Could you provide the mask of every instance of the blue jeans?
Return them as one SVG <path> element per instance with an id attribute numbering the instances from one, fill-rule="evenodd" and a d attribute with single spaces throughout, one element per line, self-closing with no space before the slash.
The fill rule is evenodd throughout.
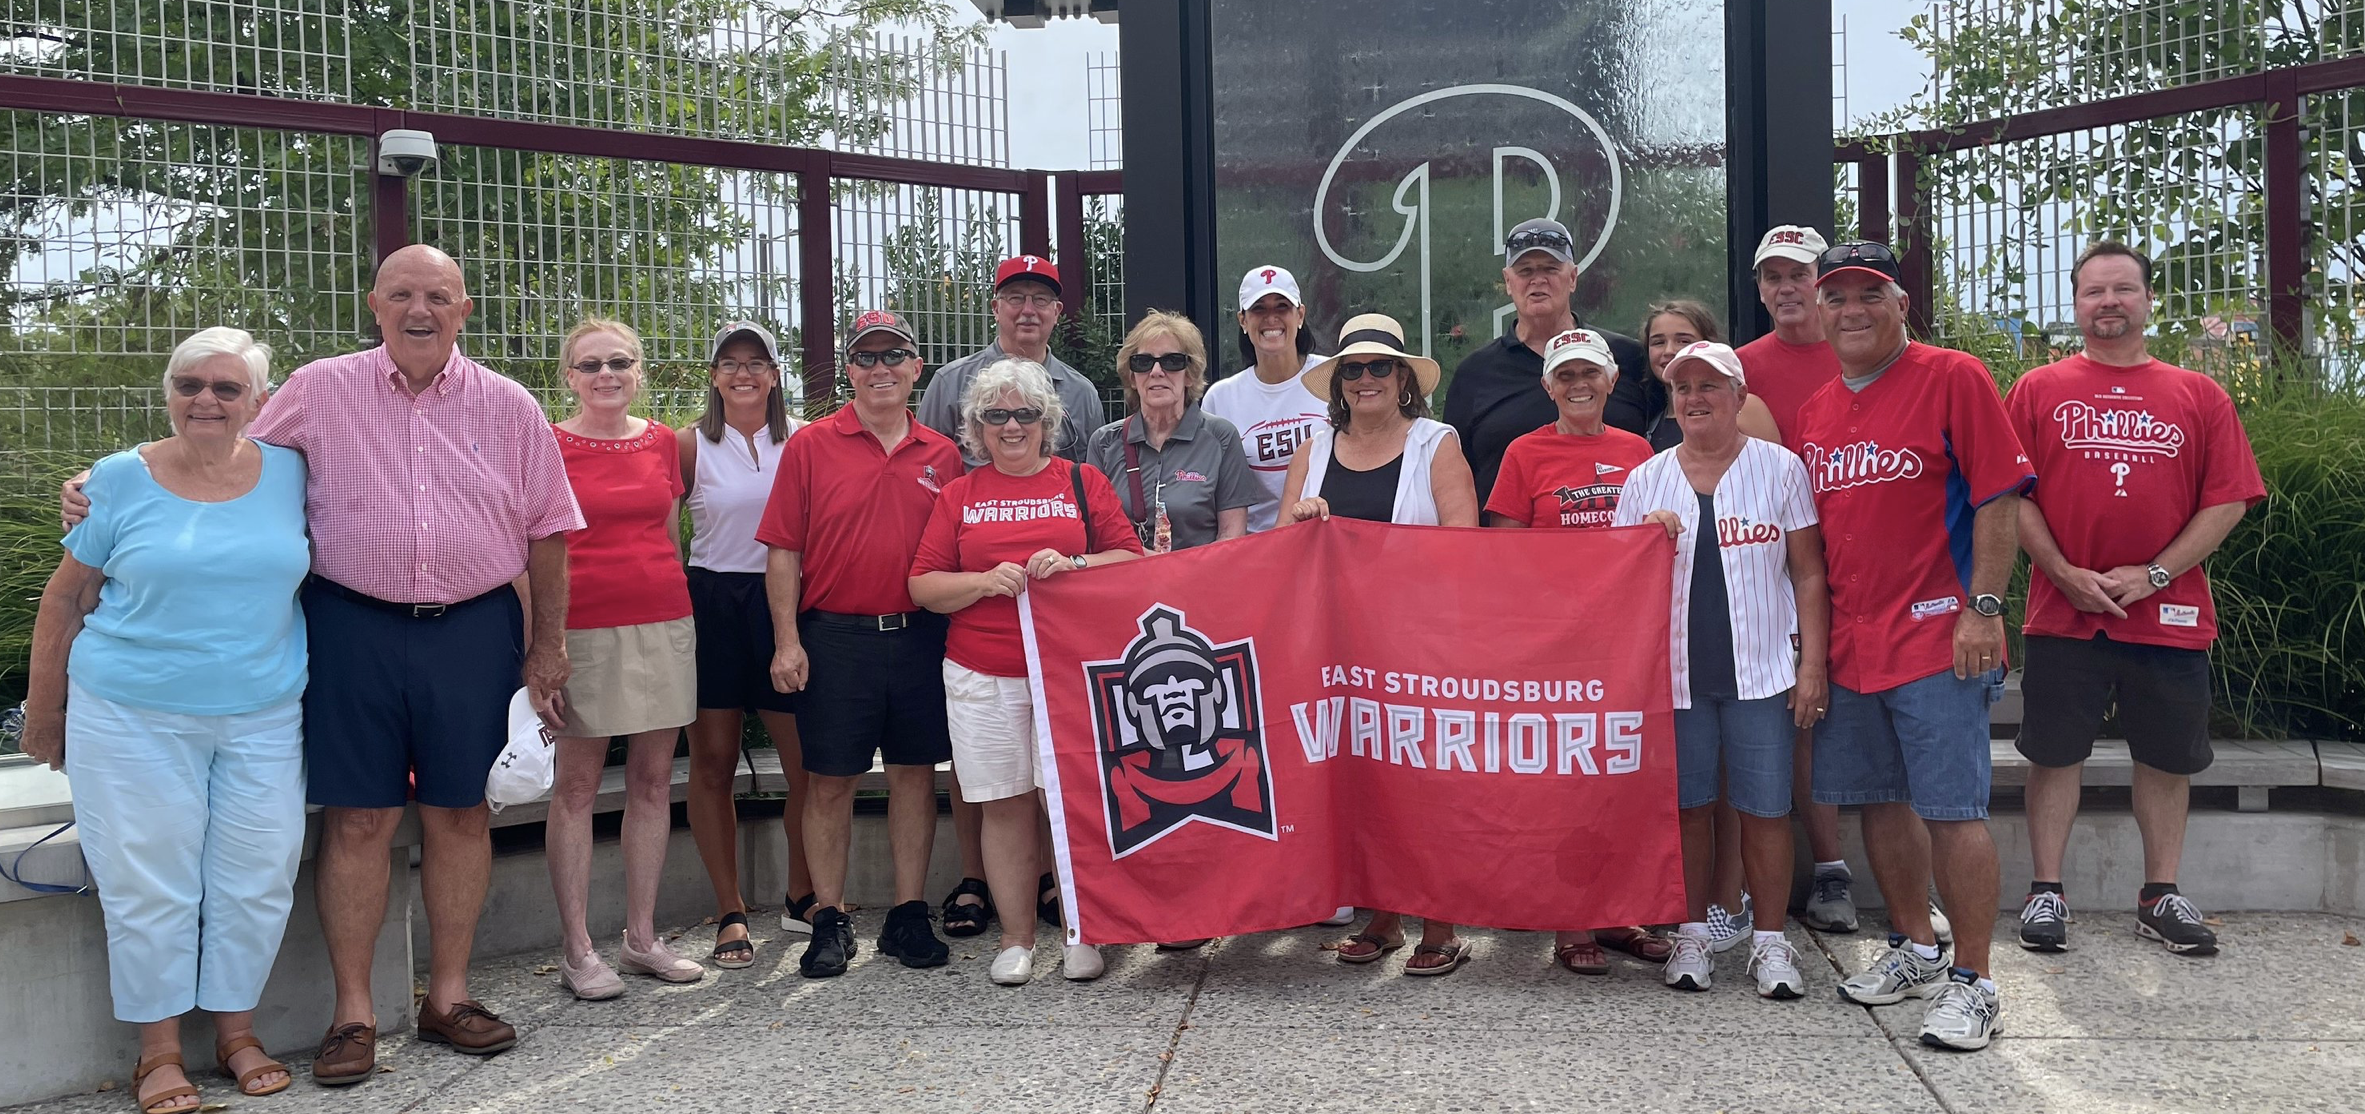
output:
<path id="1" fill-rule="evenodd" d="M 1742 813 L 1775 819 L 1789 815 L 1792 804 L 1794 722 L 1786 693 L 1750 700 L 1693 696 L 1692 707 L 1673 711 L 1678 761 L 1678 808 L 1696 808 L 1714 803 L 1719 795 L 1719 773 L 1723 781 L 1723 795 Z"/>
<path id="2" fill-rule="evenodd" d="M 1858 693 L 1834 682 L 1828 716 L 1816 728 L 1813 755 L 1813 798 L 1817 803 L 1839 805 L 1905 802 L 1925 820 L 1957 821 L 1987 818 L 1992 774 L 1989 705 L 2002 697 L 2001 670 L 1959 680 L 1950 670 L 1878 692 Z"/>

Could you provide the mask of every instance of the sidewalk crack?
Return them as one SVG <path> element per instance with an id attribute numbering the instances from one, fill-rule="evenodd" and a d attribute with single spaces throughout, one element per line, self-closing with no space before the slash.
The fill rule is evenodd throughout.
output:
<path id="1" fill-rule="evenodd" d="M 1160 1065 L 1156 1076 L 1145 1097 L 1143 1112 L 1149 1114 L 1161 1096 L 1169 1073 L 1178 1054 L 1183 1033 L 1191 1027 L 1191 1019 L 1199 996 L 1206 982 L 1214 960 L 1228 941 L 1218 940 L 1212 944 L 1202 958 L 1197 974 L 1192 984 L 1184 1008 L 1166 1049 L 1160 1056 Z"/>
<path id="2" fill-rule="evenodd" d="M 1889 1025 L 1879 1012 L 1872 1007 L 1859 1005 L 1886 1040 L 1903 1065 L 1920 1083 L 1943 1114 L 1963 1114 L 1941 1091 L 1935 1081 L 1910 1050 L 1919 1046 L 1919 1034 L 1903 1035 Z M 1833 971 L 1835 979 L 1844 979 L 1849 973 L 1841 963 L 1837 954 L 1828 945 L 1823 934 L 1810 930 L 1806 932 Z"/>

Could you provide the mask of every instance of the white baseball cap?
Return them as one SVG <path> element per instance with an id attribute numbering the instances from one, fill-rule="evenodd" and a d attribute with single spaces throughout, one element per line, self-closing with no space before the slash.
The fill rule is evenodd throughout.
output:
<path id="1" fill-rule="evenodd" d="M 1238 293 L 1238 309 L 1244 313 L 1266 294 L 1279 294 L 1287 299 L 1292 306 L 1303 306 L 1300 286 L 1290 271 L 1276 266 L 1260 266 L 1249 270 L 1242 278 Z"/>
<path id="2" fill-rule="evenodd" d="M 1697 341 L 1680 350 L 1667 364 L 1662 375 L 1670 383 L 1675 372 L 1685 361 L 1696 360 L 1706 363 L 1730 379 L 1746 387 L 1746 380 L 1743 365 L 1734 349 L 1728 345 L 1712 341 Z"/>
<path id="3" fill-rule="evenodd" d="M 1548 375 L 1562 364 L 1576 360 L 1588 361 L 1608 372 L 1613 379 L 1620 371 L 1615 357 L 1607 342 L 1598 332 L 1582 328 L 1564 331 L 1554 336 L 1547 347 L 1542 371 Z"/>
<path id="4" fill-rule="evenodd" d="M 1780 258 L 1813 264 L 1828 247 L 1825 238 L 1811 227 L 1792 225 L 1778 225 L 1768 230 L 1761 239 L 1753 259 L 1753 269 L 1770 258 Z"/>

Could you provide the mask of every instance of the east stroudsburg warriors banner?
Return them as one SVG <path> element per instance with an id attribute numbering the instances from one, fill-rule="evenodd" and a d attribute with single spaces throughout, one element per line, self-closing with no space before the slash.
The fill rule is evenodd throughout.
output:
<path id="1" fill-rule="evenodd" d="M 1668 654 L 1672 544 L 1657 527 L 1574 531 L 1421 528 L 1335 519 L 1031 584 L 1020 603 L 1060 870 L 1076 896 L 1067 916 L 1071 942 L 1132 944 L 1303 926 L 1349 904 L 1478 925 L 1537 931 L 1683 919 Z"/>

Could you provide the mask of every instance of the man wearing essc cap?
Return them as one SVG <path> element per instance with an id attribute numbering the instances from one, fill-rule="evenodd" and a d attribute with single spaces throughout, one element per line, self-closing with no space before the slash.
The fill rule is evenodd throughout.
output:
<path id="1" fill-rule="evenodd" d="M 985 349 L 941 367 L 929 382 L 916 409 L 920 422 L 957 441 L 960 399 L 972 374 L 1008 356 L 1041 363 L 1048 371 L 1066 413 L 1053 446 L 1054 454 L 1079 462 L 1090 434 L 1106 422 L 1098 391 L 1088 378 L 1050 353 L 1050 338 L 1062 312 L 1062 294 L 1055 264 L 1045 256 L 1023 255 L 1004 260 L 997 269 L 991 305 L 997 336 Z M 965 462 L 971 469 L 983 463 L 982 458 L 969 458 L 964 451 Z"/>

